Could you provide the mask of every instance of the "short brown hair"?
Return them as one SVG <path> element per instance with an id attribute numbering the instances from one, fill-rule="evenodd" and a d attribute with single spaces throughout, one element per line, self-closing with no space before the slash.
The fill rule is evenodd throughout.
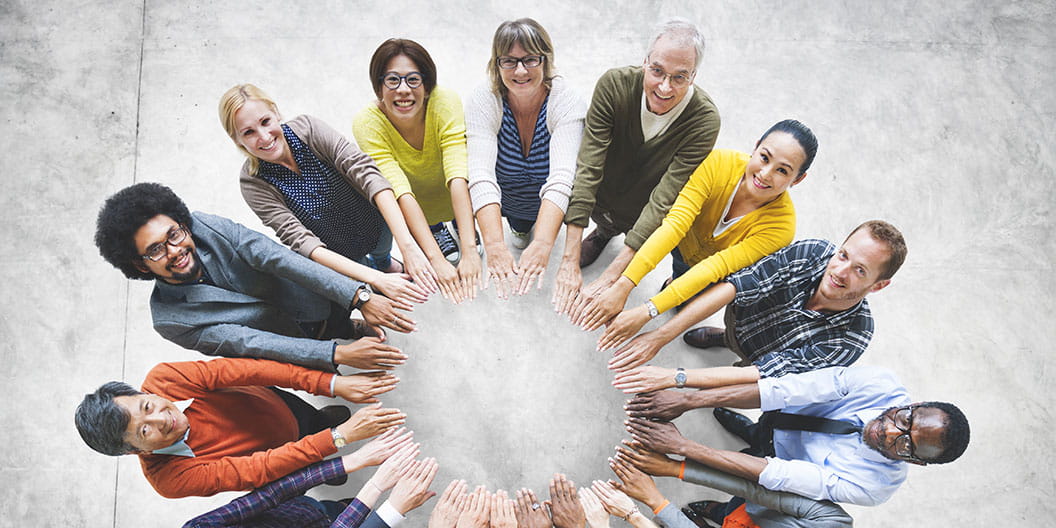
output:
<path id="1" fill-rule="evenodd" d="M 380 100 L 383 86 L 383 80 L 388 63 L 394 58 L 401 55 L 407 56 L 415 64 L 418 71 L 422 76 L 426 94 L 430 94 L 437 84 L 437 73 L 435 64 L 426 49 L 413 40 L 396 38 L 391 38 L 382 43 L 374 52 L 369 65 L 369 73 L 375 94 Z"/>
<path id="2" fill-rule="evenodd" d="M 904 238 L 900 231 L 890 223 L 880 220 L 869 220 L 858 226 L 848 235 L 847 240 L 861 229 L 866 228 L 873 239 L 883 243 L 888 247 L 888 259 L 881 271 L 879 280 L 886 280 L 892 278 L 904 262 L 908 251 Z"/>
<path id="3" fill-rule="evenodd" d="M 543 77 L 544 83 L 549 89 L 554 75 L 554 58 L 553 47 L 550 37 L 546 31 L 538 22 L 531 18 L 523 18 L 513 21 L 505 21 L 497 28 L 493 38 L 491 59 L 487 68 L 493 91 L 503 97 L 507 95 L 507 89 L 502 81 L 497 62 L 499 57 L 509 53 L 514 44 L 520 44 L 529 54 L 543 56 Z"/>

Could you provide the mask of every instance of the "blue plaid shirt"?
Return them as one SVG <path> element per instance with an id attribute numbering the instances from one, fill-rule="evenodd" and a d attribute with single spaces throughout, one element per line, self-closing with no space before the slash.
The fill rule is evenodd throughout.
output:
<path id="1" fill-rule="evenodd" d="M 239 527 L 278 528 L 296 527 L 325 528 L 355 528 L 361 526 L 371 509 L 356 498 L 332 524 L 317 501 L 303 495 L 306 490 L 345 473 L 342 459 L 338 457 L 311 465 L 294 472 L 212 511 L 196 517 L 184 524 L 184 528 Z"/>
<path id="2" fill-rule="evenodd" d="M 736 339 L 741 348 L 758 368 L 763 377 L 775 377 L 836 366 L 848 366 L 855 362 L 868 346 L 873 332 L 873 324 L 868 302 L 864 299 L 850 309 L 834 313 L 813 311 L 803 307 L 817 289 L 828 262 L 838 247 L 830 242 L 814 238 L 796 242 L 729 276 L 726 280 L 734 285 L 737 292 L 733 303 L 736 307 Z"/>

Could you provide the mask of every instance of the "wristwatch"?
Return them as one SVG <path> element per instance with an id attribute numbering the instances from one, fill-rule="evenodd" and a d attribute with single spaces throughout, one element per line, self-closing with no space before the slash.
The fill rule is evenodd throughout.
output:
<path id="1" fill-rule="evenodd" d="M 651 319 L 656 317 L 660 314 L 658 310 L 654 303 L 651 300 L 644 303 L 647 308 L 649 316 Z"/>
<path id="2" fill-rule="evenodd" d="M 685 384 L 687 380 L 687 376 L 683 367 L 678 367 L 674 378 L 675 380 L 676 388 L 684 388 Z"/>
<path id="3" fill-rule="evenodd" d="M 371 291 L 369 285 L 365 284 L 357 290 L 353 301 L 352 308 L 353 310 L 358 309 L 371 299 Z"/>
<path id="4" fill-rule="evenodd" d="M 331 431 L 332 437 L 335 447 L 339 449 L 345 446 L 347 442 L 343 436 L 336 428 L 332 428 Z"/>

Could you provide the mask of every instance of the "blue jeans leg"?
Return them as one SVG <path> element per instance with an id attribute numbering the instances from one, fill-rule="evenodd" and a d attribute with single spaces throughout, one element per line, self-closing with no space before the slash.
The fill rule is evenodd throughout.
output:
<path id="1" fill-rule="evenodd" d="M 511 217 L 506 217 L 510 227 L 514 231 L 522 233 L 530 233 L 533 228 L 535 223 L 535 219 L 528 220 Z"/>
<path id="2" fill-rule="evenodd" d="M 360 261 L 360 263 L 380 271 L 384 271 L 390 266 L 391 260 L 391 250 L 393 242 L 393 238 L 390 230 L 386 223 L 382 223 L 381 229 L 378 242 L 374 249 Z"/>

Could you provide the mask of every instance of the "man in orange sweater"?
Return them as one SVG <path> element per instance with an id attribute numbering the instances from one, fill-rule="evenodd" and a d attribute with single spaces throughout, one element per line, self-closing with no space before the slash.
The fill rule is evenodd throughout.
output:
<path id="1" fill-rule="evenodd" d="M 110 456 L 138 454 L 145 476 L 158 493 L 165 497 L 206 496 L 220 492 L 254 489 L 337 452 L 346 443 L 371 437 L 406 421 L 400 410 L 381 408 L 375 396 L 393 389 L 398 380 L 389 374 L 373 373 L 345 376 L 267 360 L 240 358 L 221 358 L 210 361 L 161 363 L 148 372 L 141 392 L 122 382 L 109 382 L 85 397 L 76 412 L 75 421 L 83 440 L 94 450 Z M 275 389 L 273 385 L 344 399 L 355 403 L 372 403 L 339 424 L 331 424 L 312 407 L 289 393 Z"/>

